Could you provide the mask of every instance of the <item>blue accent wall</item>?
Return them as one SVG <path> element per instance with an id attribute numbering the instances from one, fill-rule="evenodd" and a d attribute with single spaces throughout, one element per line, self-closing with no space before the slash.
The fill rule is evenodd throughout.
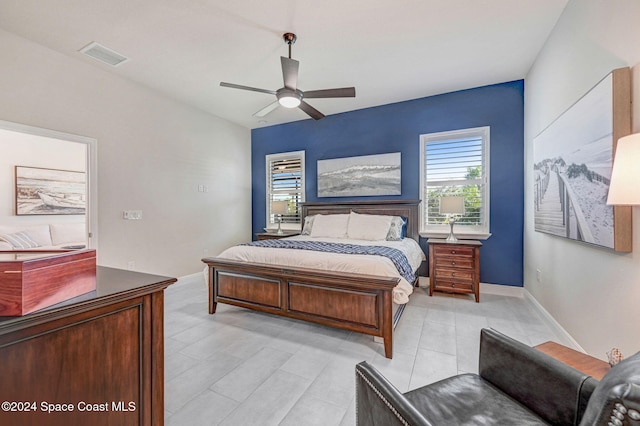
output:
<path id="1" fill-rule="evenodd" d="M 490 211 L 491 237 L 484 241 L 481 250 L 481 282 L 517 286 L 523 286 L 524 154 L 524 80 L 514 81 L 327 116 L 320 121 L 306 120 L 252 130 L 252 233 L 262 232 L 265 225 L 266 182 L 265 155 L 300 150 L 305 150 L 306 201 L 315 201 L 395 199 L 419 199 L 420 175 L 419 151 L 420 135 L 430 133 L 485 126 L 490 126 Z M 386 153 L 401 152 L 402 174 L 402 192 L 400 196 L 317 198 L 317 160 Z M 420 244 L 427 254 L 426 240 L 421 238 Z M 322 111 L 320 100 L 314 105 Z"/>

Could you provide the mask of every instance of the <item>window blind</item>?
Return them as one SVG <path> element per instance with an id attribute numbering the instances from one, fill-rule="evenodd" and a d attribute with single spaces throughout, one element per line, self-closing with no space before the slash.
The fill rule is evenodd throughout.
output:
<path id="1" fill-rule="evenodd" d="M 277 219 L 271 211 L 272 201 L 287 201 L 288 204 L 287 213 L 281 216 L 282 223 L 294 223 L 299 224 L 301 220 L 301 216 L 300 205 L 303 201 L 303 167 L 302 158 L 298 157 L 291 157 L 270 161 L 269 168 L 269 182 L 270 186 L 269 197 L 269 223 L 277 223 Z"/>
<path id="2" fill-rule="evenodd" d="M 456 227 L 463 226 L 473 232 L 488 232 L 488 203 L 487 166 L 488 128 L 480 128 L 423 136 L 423 159 L 423 217 L 422 230 L 434 230 L 445 225 L 446 215 L 440 213 L 440 199 L 444 196 L 464 196 L 465 214 L 456 220 Z"/>

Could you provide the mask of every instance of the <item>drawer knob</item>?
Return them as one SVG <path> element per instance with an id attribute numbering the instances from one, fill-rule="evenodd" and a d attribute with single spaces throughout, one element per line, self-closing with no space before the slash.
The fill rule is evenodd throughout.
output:
<path id="1" fill-rule="evenodd" d="M 453 273 L 450 275 L 455 276 L 455 272 L 451 272 Z"/>
<path id="2" fill-rule="evenodd" d="M 451 262 L 452 265 L 456 265 L 456 262 L 454 261 Z"/>
<path id="3" fill-rule="evenodd" d="M 453 288 L 455 288 L 455 283 L 452 283 L 451 286 Z"/>
<path id="4" fill-rule="evenodd" d="M 451 254 L 456 254 L 456 251 L 455 250 L 451 250 Z"/>

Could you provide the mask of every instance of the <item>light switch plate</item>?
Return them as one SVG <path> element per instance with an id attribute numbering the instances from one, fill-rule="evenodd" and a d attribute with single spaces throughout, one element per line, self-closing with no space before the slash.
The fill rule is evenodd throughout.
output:
<path id="1" fill-rule="evenodd" d="M 142 218 L 142 211 L 140 210 L 127 210 L 123 211 L 123 219 L 128 220 L 141 220 Z"/>

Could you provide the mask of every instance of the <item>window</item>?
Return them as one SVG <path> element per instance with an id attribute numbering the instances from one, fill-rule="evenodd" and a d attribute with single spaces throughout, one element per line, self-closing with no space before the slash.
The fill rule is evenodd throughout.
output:
<path id="1" fill-rule="evenodd" d="M 301 229 L 301 204 L 305 198 L 304 168 L 305 160 L 304 151 L 298 151 L 289 153 L 271 154 L 266 156 L 266 223 L 268 228 L 273 228 L 278 226 L 278 220 L 281 220 L 281 226 L 285 229 Z M 274 214 L 272 206 L 274 201 L 287 201 L 286 213 L 281 215 Z"/>
<path id="2" fill-rule="evenodd" d="M 455 228 L 456 235 L 468 235 L 475 238 L 485 238 L 489 236 L 489 147 L 490 131 L 488 126 L 454 131 L 421 135 L 420 146 L 421 170 L 420 168 L 421 220 L 420 232 L 426 236 L 436 237 L 448 234 L 449 229 L 446 223 L 446 215 L 440 213 L 440 199 L 444 196 L 464 196 L 464 214 L 457 218 Z"/>

